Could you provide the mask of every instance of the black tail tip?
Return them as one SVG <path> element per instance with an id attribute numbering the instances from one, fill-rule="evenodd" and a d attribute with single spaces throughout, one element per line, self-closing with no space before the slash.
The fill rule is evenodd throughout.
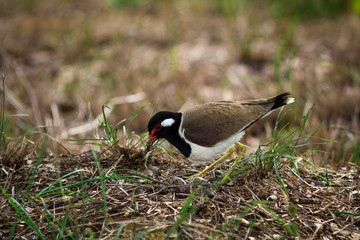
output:
<path id="1" fill-rule="evenodd" d="M 272 108 L 270 109 L 272 110 L 276 109 L 285 105 L 294 102 L 294 98 L 289 98 L 290 92 L 286 92 L 286 93 L 281 94 L 275 97 L 274 98 L 274 104 Z"/>

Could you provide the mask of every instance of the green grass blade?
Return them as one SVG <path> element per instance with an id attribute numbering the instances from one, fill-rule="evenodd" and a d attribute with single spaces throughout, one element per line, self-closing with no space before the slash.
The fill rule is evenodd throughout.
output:
<path id="1" fill-rule="evenodd" d="M 45 138 L 41 149 L 39 154 L 36 158 L 33 166 L 32 167 L 32 173 L 30 177 L 30 179 L 27 186 L 25 190 L 27 194 L 29 193 L 32 186 L 33 181 L 34 182 L 36 174 L 40 164 L 43 154 L 45 150 L 46 145 L 48 138 L 47 134 L 46 136 L 45 134 Z"/>
<path id="2" fill-rule="evenodd" d="M 58 221 L 54 215 L 49 211 L 43 199 L 44 198 L 40 198 L 41 201 L 45 210 L 45 212 L 49 218 L 50 217 L 59 227 L 60 225 L 59 234 L 59 239 L 65 239 L 65 235 L 64 237 L 63 232 L 66 232 L 69 237 L 74 240 L 75 240 L 74 236 L 66 229 L 67 219 L 68 219 L 68 215 L 67 214 L 64 218 L 64 221 L 62 223 Z"/>
<path id="3" fill-rule="evenodd" d="M 80 170 L 76 170 L 70 173 L 66 174 L 58 179 L 53 183 L 41 191 L 37 194 L 36 193 L 35 197 L 40 197 L 41 195 L 46 193 L 49 192 L 49 188 L 50 189 L 58 183 L 65 178 L 67 178 L 67 177 L 77 173 L 80 172 L 88 172 L 88 170 L 82 169 L 78 169 Z"/>
<path id="4" fill-rule="evenodd" d="M 108 123 L 105 112 L 105 108 L 110 109 L 111 109 L 110 107 L 106 105 L 102 105 L 103 121 L 104 122 L 100 122 L 105 124 L 103 125 L 105 128 L 107 133 L 111 133 L 112 131 L 111 125 L 109 124 Z"/>
<path id="5" fill-rule="evenodd" d="M 70 151 L 60 142 L 55 138 L 50 135 L 45 133 L 46 136 L 52 140 L 62 148 L 69 154 L 70 154 Z"/>
<path id="6" fill-rule="evenodd" d="M 251 163 L 244 165 L 244 166 L 230 174 L 228 178 L 224 179 L 221 177 L 220 185 L 225 184 L 227 182 L 228 182 L 234 177 L 244 171 L 251 167 L 252 165 Z M 240 161 L 237 163 L 238 164 Z"/>
<path id="7" fill-rule="evenodd" d="M 308 161 L 304 159 L 301 160 L 311 167 L 316 170 L 319 171 L 318 168 L 316 168 L 313 164 Z"/>
<path id="8" fill-rule="evenodd" d="M 196 187 L 194 187 L 192 191 L 190 193 L 183 205 L 178 216 L 177 217 L 175 222 L 167 232 L 165 239 L 169 239 L 172 233 L 176 230 L 177 230 L 180 225 L 181 224 L 185 221 L 194 210 L 195 209 L 190 208 L 190 206 L 194 199 L 196 191 Z"/>
<path id="9" fill-rule="evenodd" d="M 129 125 L 134 118 L 146 107 L 151 104 L 150 102 L 144 105 L 133 114 L 127 121 L 126 126 L 125 124 L 125 129 L 128 129 Z"/>
<path id="10" fill-rule="evenodd" d="M 236 221 L 240 223 L 236 224 L 236 225 L 240 225 L 241 221 L 248 213 L 251 209 L 252 208 L 246 207 L 245 207 L 243 211 L 239 213 L 236 217 L 231 219 L 227 222 L 219 229 L 212 235 L 210 239 L 212 240 L 214 239 L 218 239 L 218 236 L 222 233 L 228 228 Z M 236 227 L 235 227 L 234 230 L 238 228 Z"/>
<path id="11" fill-rule="evenodd" d="M 159 99 L 155 106 L 155 107 L 151 115 L 151 118 L 155 113 L 157 108 L 160 102 L 160 99 Z"/>
<path id="12" fill-rule="evenodd" d="M 20 216 L 24 221 L 36 234 L 40 239 L 44 239 L 45 240 L 45 238 L 35 223 L 27 212 L 17 200 L 9 196 L 1 186 L 0 185 L 0 189 L 9 202 L 13 208 Z"/>
<path id="13" fill-rule="evenodd" d="M 274 161 L 274 165 L 275 171 L 277 178 L 281 185 L 284 191 L 289 198 L 289 194 L 283 182 L 279 173 L 277 161 L 277 158 L 275 158 Z"/>
<path id="14" fill-rule="evenodd" d="M 98 169 L 101 186 L 101 189 L 104 206 L 104 215 L 105 227 L 109 226 L 108 225 L 108 220 L 106 195 L 105 180 L 102 174 L 102 173 L 98 157 L 94 150 L 91 151 Z"/>
<path id="15" fill-rule="evenodd" d="M 360 213 L 353 213 L 349 212 L 337 211 L 333 211 L 333 213 L 347 215 L 356 216 L 360 216 Z"/>
<path id="16" fill-rule="evenodd" d="M 308 120 L 310 116 L 312 109 L 312 107 L 310 107 L 306 114 L 300 127 L 299 129 L 298 127 L 298 138 L 296 140 L 295 145 L 297 145 L 299 140 L 300 140 L 300 139 L 305 128 L 306 123 Z M 292 156 L 295 149 L 292 149 L 294 150 L 291 152 Z"/>
<path id="17" fill-rule="evenodd" d="M 119 229 L 118 229 L 114 238 L 114 240 L 120 239 L 119 238 L 122 231 L 125 226 L 126 225 L 120 225 Z"/>
<path id="18" fill-rule="evenodd" d="M 297 224 L 295 227 L 293 223 L 288 224 L 278 215 L 272 210 L 266 206 L 265 206 L 262 204 L 260 204 L 262 208 L 268 212 L 277 222 L 279 222 L 286 231 L 293 236 L 298 235 L 297 228 Z"/>
<path id="19" fill-rule="evenodd" d="M 17 211 L 14 219 L 13 224 L 13 225 L 10 232 L 9 237 L 9 239 L 13 239 L 14 237 L 14 236 L 18 222 L 19 214 Z"/>
<path id="20" fill-rule="evenodd" d="M 287 155 L 287 156 L 290 160 L 292 164 L 292 165 L 294 168 L 297 174 L 300 176 L 300 173 L 298 169 L 297 165 L 294 160 L 294 157 L 290 155 Z"/>
<path id="21" fill-rule="evenodd" d="M 81 210 L 82 216 L 81 218 L 82 222 L 82 231 L 84 237 L 86 234 L 86 204 L 84 196 L 85 196 L 87 191 L 86 192 L 87 184 L 83 184 L 81 188 L 82 198 L 82 206 Z M 83 180 L 83 175 L 81 171 L 80 173 L 80 178 L 82 182 Z"/>
<path id="22" fill-rule="evenodd" d="M 59 191 L 57 192 L 51 192 L 47 194 L 44 194 L 40 196 L 34 197 L 34 199 L 42 197 L 52 196 L 62 194 L 62 195 L 67 194 L 71 194 L 75 193 L 76 194 L 80 194 L 84 197 L 89 199 L 89 200 L 93 201 L 95 200 L 88 195 L 81 192 L 75 191 Z"/>
<path id="23" fill-rule="evenodd" d="M 315 134 L 319 129 L 322 125 L 321 123 L 316 129 L 307 139 L 304 144 L 306 144 L 313 138 Z M 301 147 L 297 150 L 299 151 L 303 150 L 302 149 L 305 145 Z M 297 144 L 298 143 L 294 144 L 297 145 Z"/>
<path id="24" fill-rule="evenodd" d="M 54 235 L 56 236 L 54 231 L 55 231 L 55 227 L 54 226 L 50 221 L 50 219 L 54 221 L 58 226 L 62 226 L 62 225 L 56 218 L 48 209 L 43 199 L 44 198 L 40 198 L 41 201 L 45 211 L 45 216 L 49 226 L 51 226 L 51 232 L 52 236 L 54 236 Z M 72 235 L 68 230 L 64 229 L 64 230 L 71 239 L 75 239 Z M 55 237 L 55 238 L 53 237 L 54 238 L 52 239 L 58 239 Z"/>

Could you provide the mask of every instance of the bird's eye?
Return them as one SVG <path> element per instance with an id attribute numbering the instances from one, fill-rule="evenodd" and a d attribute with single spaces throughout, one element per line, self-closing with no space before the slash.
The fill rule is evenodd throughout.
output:
<path id="1" fill-rule="evenodd" d="M 155 131 L 159 131 L 161 129 L 161 125 L 159 124 L 158 124 L 154 127 Z"/>

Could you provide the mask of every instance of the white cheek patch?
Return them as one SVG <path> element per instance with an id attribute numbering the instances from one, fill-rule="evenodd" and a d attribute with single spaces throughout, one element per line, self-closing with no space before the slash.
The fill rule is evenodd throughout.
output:
<path id="1" fill-rule="evenodd" d="M 173 118 L 169 118 L 167 119 L 166 119 L 161 122 L 161 126 L 164 127 L 169 127 L 173 125 L 175 121 Z"/>

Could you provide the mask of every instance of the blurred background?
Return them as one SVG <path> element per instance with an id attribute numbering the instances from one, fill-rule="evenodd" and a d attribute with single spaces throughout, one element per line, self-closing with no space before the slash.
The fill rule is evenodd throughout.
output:
<path id="1" fill-rule="evenodd" d="M 263 98 L 290 91 L 297 102 L 283 109 L 280 126 L 289 123 L 285 131 L 291 131 L 300 126 L 308 110 L 313 107 L 304 131 L 310 134 L 320 127 L 315 136 L 338 141 L 315 147 L 327 151 L 325 155 L 312 155 L 310 161 L 323 164 L 326 159 L 336 163 L 347 161 L 360 163 L 360 0 L 354 0 L 265 0 L 171 0 L 18 0 L 1 0 L 0 5 L 0 66 L 5 78 L 5 135 L 10 138 L 25 137 L 36 145 L 45 133 L 63 144 L 73 153 L 85 151 L 89 146 L 63 140 L 96 136 L 96 125 L 103 103 L 112 107 L 107 119 L 113 124 L 129 117 L 147 103 L 152 102 L 131 122 L 130 129 L 140 135 L 146 132 L 147 122 L 158 103 L 156 110 L 176 111 L 209 101 L 220 100 Z M 271 141 L 277 114 L 273 114 L 250 128 L 243 142 L 255 149 L 259 143 Z M 56 155 L 64 150 L 54 141 L 48 149 Z"/>

